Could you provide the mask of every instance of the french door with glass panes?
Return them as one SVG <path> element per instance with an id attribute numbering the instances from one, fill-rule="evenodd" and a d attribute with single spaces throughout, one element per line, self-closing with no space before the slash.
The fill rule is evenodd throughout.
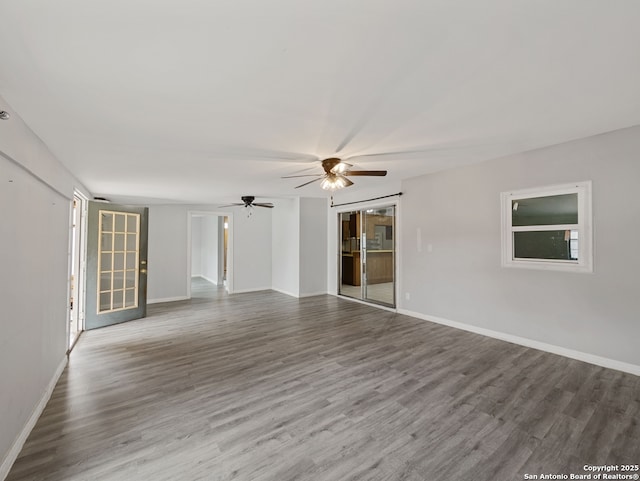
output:
<path id="1" fill-rule="evenodd" d="M 89 202 L 87 229 L 87 267 L 86 310 L 85 329 L 93 329 L 145 317 L 146 313 L 147 262 L 147 243 L 148 209 L 143 207 L 131 207 L 99 202 Z"/>

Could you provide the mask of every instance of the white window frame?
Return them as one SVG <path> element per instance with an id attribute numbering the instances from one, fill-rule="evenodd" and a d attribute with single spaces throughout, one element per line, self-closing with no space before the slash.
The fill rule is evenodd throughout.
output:
<path id="1" fill-rule="evenodd" d="M 526 189 L 501 193 L 502 229 L 502 267 L 509 267 L 554 270 L 589 273 L 593 271 L 593 242 L 591 180 L 568 184 Z M 512 202 L 522 199 L 570 194 L 578 194 L 578 224 L 560 225 L 550 225 L 512 226 Z M 542 259 L 515 259 L 514 254 L 514 233 L 521 231 L 529 232 L 534 231 L 546 231 L 549 230 L 578 230 L 580 252 L 578 260 Z"/>

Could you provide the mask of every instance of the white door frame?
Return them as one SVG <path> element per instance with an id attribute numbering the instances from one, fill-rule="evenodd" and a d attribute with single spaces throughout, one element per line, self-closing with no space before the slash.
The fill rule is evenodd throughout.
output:
<path id="1" fill-rule="evenodd" d="M 223 217 L 227 217 L 228 221 L 227 264 L 227 278 L 225 288 L 228 294 L 234 293 L 233 260 L 233 214 L 228 212 L 191 210 L 187 214 L 187 281 L 187 299 L 191 298 L 192 251 L 192 220 L 194 216 Z"/>
<path id="2" fill-rule="evenodd" d="M 69 262 L 68 293 L 66 335 L 68 342 L 68 353 L 72 350 L 80 335 L 84 330 L 86 283 L 86 225 L 87 215 L 88 197 L 78 190 L 74 190 L 70 211 L 69 236 Z M 73 292 L 74 300 L 74 314 L 76 325 L 76 334 L 72 340 L 71 336 L 71 329 L 72 315 L 70 301 L 72 293 L 71 282 L 72 276 L 76 275 L 77 271 L 77 276 L 74 280 L 75 292 Z M 77 200 L 79 204 L 75 206 L 79 214 L 78 221 L 74 232 L 74 208 L 73 204 Z"/>
<path id="3" fill-rule="evenodd" d="M 341 298 L 377 307 L 386 310 L 396 312 L 400 307 L 401 278 L 400 274 L 401 258 L 401 219 L 400 215 L 401 209 L 401 197 L 393 198 L 389 198 L 372 201 L 358 202 L 357 204 L 341 206 L 332 208 L 335 222 L 337 218 L 337 233 L 334 242 L 337 248 L 337 270 L 335 280 L 335 294 Z M 384 207 L 391 205 L 395 205 L 395 229 L 394 233 L 395 259 L 394 267 L 395 285 L 395 307 L 390 307 L 360 299 L 340 295 L 341 271 L 341 229 L 340 214 L 347 212 L 359 211 Z"/>

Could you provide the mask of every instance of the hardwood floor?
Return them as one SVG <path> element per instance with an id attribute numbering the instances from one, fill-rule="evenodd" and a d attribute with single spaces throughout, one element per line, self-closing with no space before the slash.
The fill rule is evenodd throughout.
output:
<path id="1" fill-rule="evenodd" d="M 395 287 L 393 282 L 388 283 L 372 284 L 367 287 L 366 299 L 370 302 L 372 301 L 386 304 L 390 306 L 394 306 L 394 291 Z M 358 299 L 363 299 L 361 286 L 353 286 L 345 284 L 340 284 L 340 294 Z"/>
<path id="2" fill-rule="evenodd" d="M 7 479 L 11 481 L 148 480 L 430 480 L 522 480 L 525 473 L 584 474 L 583 465 L 640 463 L 640 378 L 328 296 L 297 299 L 271 291 L 227 296 L 200 283 L 191 301 L 149 306 L 149 318 L 84 333 L 72 354 L 69 365 Z"/>

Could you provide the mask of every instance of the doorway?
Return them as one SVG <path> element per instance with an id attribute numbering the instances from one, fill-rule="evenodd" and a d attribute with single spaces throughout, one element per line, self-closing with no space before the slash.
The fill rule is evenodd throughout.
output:
<path id="1" fill-rule="evenodd" d="M 69 302 L 68 349 L 69 353 L 73 348 L 84 328 L 85 279 L 86 255 L 86 221 L 87 199 L 84 195 L 76 191 L 72 202 L 71 223 L 71 233 Z"/>
<path id="2" fill-rule="evenodd" d="M 379 207 L 339 213 L 339 250 L 340 254 L 339 271 L 339 294 L 390 307 L 396 307 L 395 267 L 396 263 L 395 231 L 396 227 L 396 205 L 387 205 Z"/>
<path id="3" fill-rule="evenodd" d="M 201 294 L 203 290 L 223 290 L 230 291 L 232 275 L 231 258 L 229 254 L 229 244 L 231 225 L 231 219 L 227 215 L 210 212 L 190 212 L 188 226 L 189 244 L 189 254 L 188 297 L 192 297 L 192 286 L 197 282 L 197 289 Z"/>

